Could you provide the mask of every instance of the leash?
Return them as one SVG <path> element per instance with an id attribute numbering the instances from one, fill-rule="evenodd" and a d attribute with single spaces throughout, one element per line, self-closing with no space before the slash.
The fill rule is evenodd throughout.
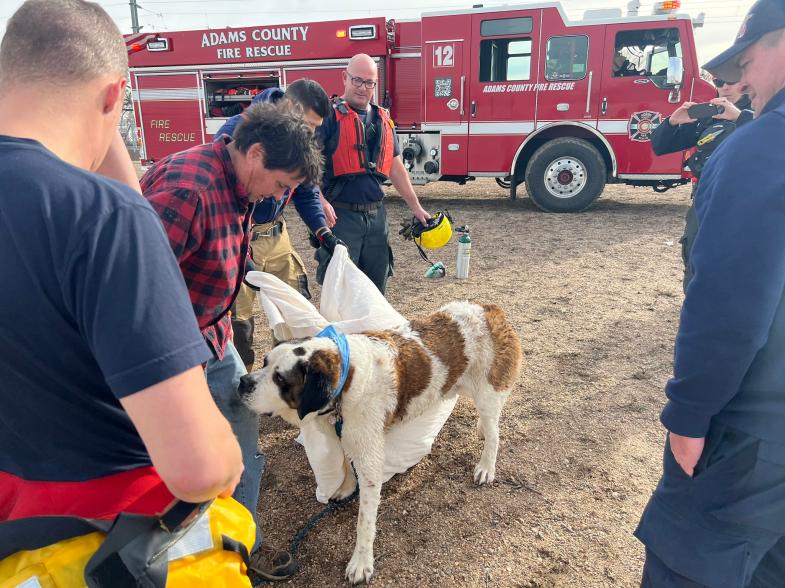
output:
<path id="1" fill-rule="evenodd" d="M 302 542 L 311 530 L 313 530 L 320 521 L 328 515 L 339 510 L 348 505 L 356 499 L 359 494 L 359 482 L 357 487 L 351 495 L 341 500 L 335 501 L 331 501 L 321 510 L 311 517 L 301 529 L 296 533 L 289 546 L 288 552 L 295 558 L 296 554 Z"/>
<path id="2" fill-rule="evenodd" d="M 328 515 L 334 512 L 341 510 L 355 500 L 359 494 L 359 480 L 357 486 L 351 495 L 343 499 L 334 501 L 329 501 L 325 507 L 310 518 L 301 529 L 297 531 L 289 546 L 288 551 L 294 558 L 302 542 L 311 530 L 313 530 L 320 521 Z M 342 418 L 337 418 L 335 425 L 336 434 L 341 438 L 342 432 Z M 352 463 L 352 470 L 356 480 L 357 478 L 356 472 Z"/>

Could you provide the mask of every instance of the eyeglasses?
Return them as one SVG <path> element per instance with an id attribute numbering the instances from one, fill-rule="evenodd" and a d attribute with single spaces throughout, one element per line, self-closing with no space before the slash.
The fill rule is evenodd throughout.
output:
<path id="1" fill-rule="evenodd" d="M 713 83 L 717 88 L 721 88 L 727 84 L 729 85 L 729 83 L 721 79 L 715 78 L 714 80 L 713 78 Z"/>
<path id="2" fill-rule="evenodd" d="M 346 73 L 350 80 L 352 84 L 355 88 L 359 88 L 362 86 L 369 90 L 373 90 L 377 86 L 377 82 L 373 80 L 368 80 L 358 77 L 351 75 L 347 69 Z"/>

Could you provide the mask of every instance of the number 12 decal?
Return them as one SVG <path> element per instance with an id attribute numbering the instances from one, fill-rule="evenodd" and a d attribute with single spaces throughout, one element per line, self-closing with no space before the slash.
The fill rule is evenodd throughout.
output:
<path id="1" fill-rule="evenodd" d="M 453 45 L 434 45 L 434 67 L 454 67 L 454 49 Z"/>

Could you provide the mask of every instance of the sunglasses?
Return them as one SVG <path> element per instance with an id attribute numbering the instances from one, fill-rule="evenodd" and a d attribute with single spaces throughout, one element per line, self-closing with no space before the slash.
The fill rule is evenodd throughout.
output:
<path id="1" fill-rule="evenodd" d="M 729 83 L 721 79 L 716 79 L 716 77 L 713 81 L 713 83 L 717 88 L 721 88 L 726 85 L 730 85 Z"/>

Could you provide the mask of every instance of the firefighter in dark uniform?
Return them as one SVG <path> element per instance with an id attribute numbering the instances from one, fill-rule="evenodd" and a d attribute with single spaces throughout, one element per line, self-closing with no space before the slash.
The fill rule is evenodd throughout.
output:
<path id="1" fill-rule="evenodd" d="M 693 175 L 698 178 L 712 153 L 737 127 L 752 120 L 753 114 L 749 97 L 742 92 L 741 83 L 729 83 L 716 77 L 713 82 L 717 88 L 719 96 L 709 102 L 725 109 L 722 113 L 709 118 L 697 120 L 690 117 L 687 111 L 695 103 L 685 102 L 676 111 L 654 130 L 651 136 L 651 146 L 656 155 L 662 155 L 697 148 L 686 163 Z M 692 276 L 692 271 L 687 260 L 697 229 L 694 208 L 691 204 L 687 212 L 684 233 L 681 240 L 684 269 L 683 287 L 685 291 Z M 693 194 L 697 183 L 693 187 Z"/>
<path id="2" fill-rule="evenodd" d="M 694 200 L 698 230 L 688 258 L 694 270 L 682 307 L 674 354 L 673 375 L 665 387 L 667 402 L 659 418 L 667 431 L 662 475 L 634 534 L 646 547 L 642 588 L 782 588 L 785 584 L 785 257 L 785 186 L 783 138 L 785 134 L 785 0 L 759 0 L 751 8 L 732 47 L 705 65 L 706 70 L 723 80 L 738 81 L 751 98 L 756 120 L 739 128 L 714 152 L 702 172 Z"/>
<path id="3" fill-rule="evenodd" d="M 342 74 L 345 90 L 343 96 L 334 101 L 332 114 L 324 122 L 319 130 L 325 149 L 326 168 L 322 188 L 323 193 L 335 210 L 337 220 L 332 229 L 333 234 L 348 247 L 351 259 L 374 283 L 384 294 L 388 277 L 392 274 L 393 260 L 388 238 L 389 228 L 381 184 L 389 179 L 419 221 L 426 224 L 430 216 L 421 206 L 402 161 L 392 121 L 386 110 L 371 102 L 378 79 L 377 65 L 369 55 L 358 54 L 353 57 Z M 312 241 L 319 248 L 316 252 L 318 282 L 322 284 L 331 253 L 322 243 Z"/>

